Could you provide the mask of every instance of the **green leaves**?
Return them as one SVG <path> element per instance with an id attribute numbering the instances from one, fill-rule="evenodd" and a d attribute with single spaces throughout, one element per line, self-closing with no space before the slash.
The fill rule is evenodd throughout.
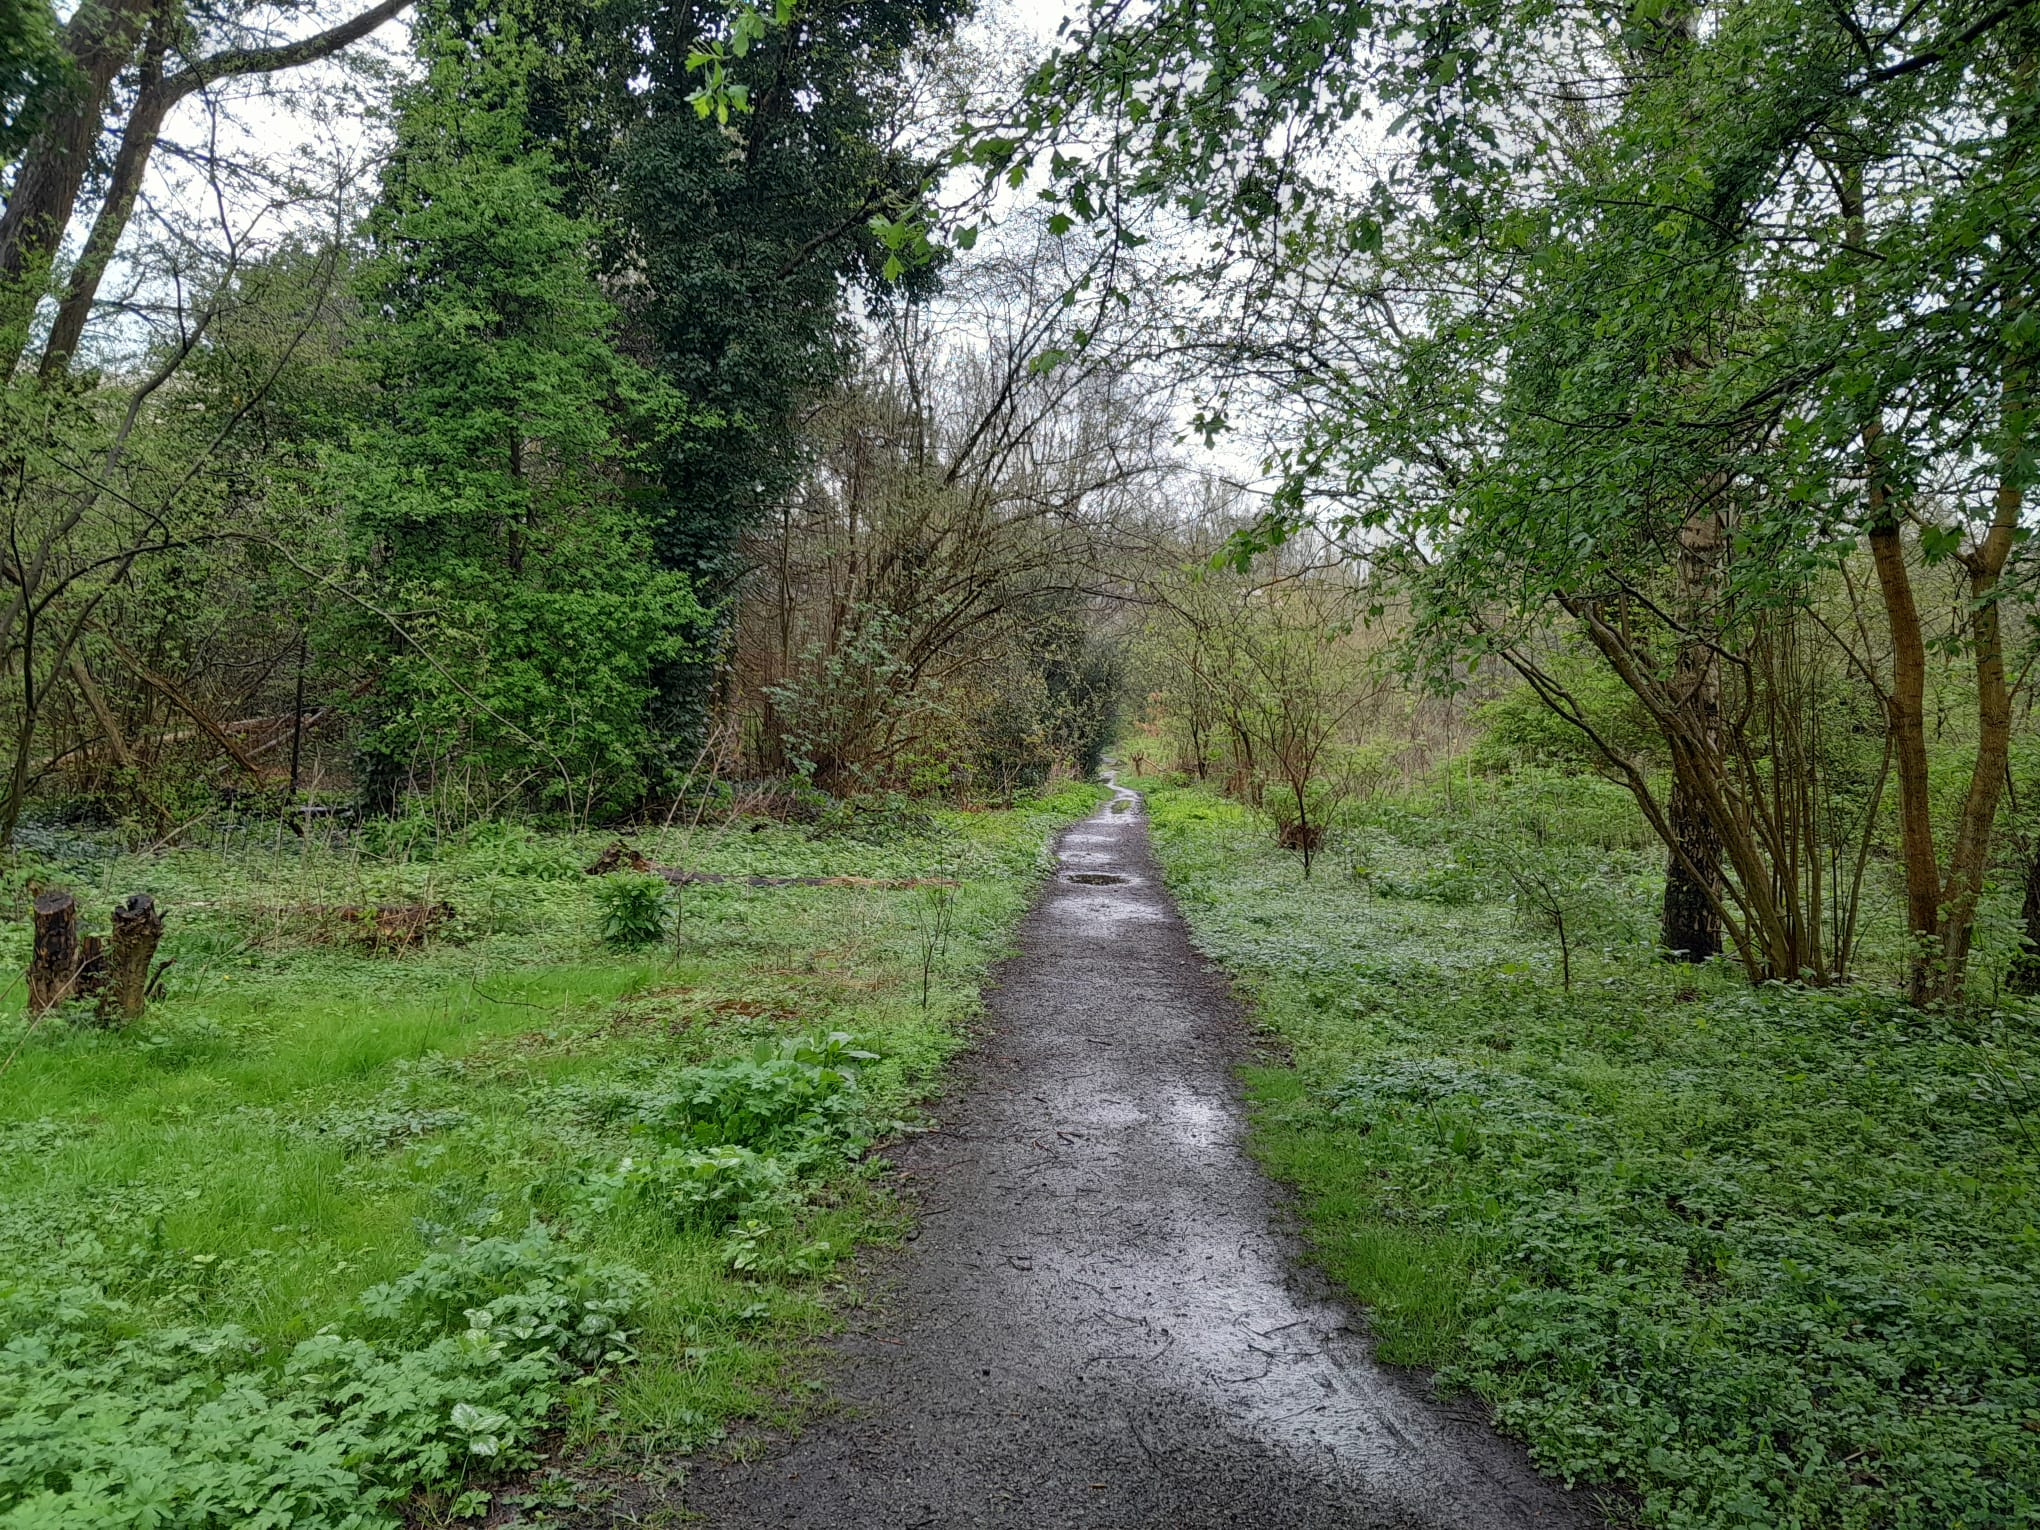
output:
<path id="1" fill-rule="evenodd" d="M 1255 559 L 1284 545 L 1302 525 L 1293 515 L 1277 511 L 1264 515 L 1250 525 L 1232 532 L 1208 561 L 1212 570 L 1229 570 L 1243 575 L 1249 573 Z"/>
<path id="2" fill-rule="evenodd" d="M 600 918 L 600 935 L 605 943 L 617 949 L 636 949 L 657 943 L 665 936 L 671 917 L 671 889 L 662 876 L 620 872 L 603 877 L 596 887 L 595 898 Z"/>
<path id="3" fill-rule="evenodd" d="M 936 252 L 925 209 L 917 206 L 896 217 L 876 213 L 868 220 L 868 226 L 888 253 L 882 267 L 882 278 L 889 282 L 899 282 L 911 267 L 927 266 L 935 259 Z M 964 249 L 976 240 L 976 229 L 968 229 L 969 243 L 959 242 Z"/>
<path id="4" fill-rule="evenodd" d="M 34 1311 L 0 1306 L 0 1338 L 19 1362 L 0 1372 L 0 1513 L 11 1524 L 173 1524 L 196 1527 L 279 1525 L 355 1530 L 398 1525 L 400 1503 L 419 1489 L 450 1489 L 531 1464 L 533 1445 L 577 1368 L 628 1357 L 646 1282 L 637 1272 L 591 1260 L 536 1224 L 518 1237 L 471 1240 L 431 1255 L 401 1278 L 365 1292 L 342 1324 L 303 1341 L 272 1368 L 240 1329 L 164 1329 L 133 1338 L 104 1298 Z"/>
<path id="5" fill-rule="evenodd" d="M 364 743 L 370 756 L 393 760 L 467 754 L 488 771 L 539 782 L 535 794 L 576 814 L 641 793 L 650 749 L 643 722 L 655 672 L 685 654 L 702 618 L 686 580 L 655 565 L 642 505 L 623 492 L 674 432 L 694 422 L 682 396 L 612 344 L 619 317 L 590 268 L 597 230 L 563 212 L 550 158 L 525 147 L 525 84 L 537 56 L 513 36 L 468 48 L 444 38 L 424 40 L 430 73 L 402 102 L 400 154 L 370 224 L 376 250 L 359 277 L 363 306 L 384 316 L 361 346 L 378 391 L 363 424 L 330 463 L 329 480 L 385 608 L 418 612 L 399 635 L 385 621 L 363 620 L 352 637 L 370 651 L 386 650 Z"/>
<path id="6" fill-rule="evenodd" d="M 747 57 L 753 45 L 775 30 L 784 30 L 794 14 L 793 0 L 778 0 L 773 17 L 768 18 L 749 4 L 739 9 L 732 22 L 729 41 L 713 40 L 688 52 L 685 62 L 686 71 L 703 75 L 702 84 L 685 97 L 702 119 L 713 115 L 720 126 L 728 126 L 733 116 L 750 112 L 750 86 L 733 78 L 733 61 Z"/>
<path id="7" fill-rule="evenodd" d="M 1959 526 L 1927 525 L 1920 529 L 1919 540 L 1922 553 L 1929 564 L 1939 563 L 1954 555 L 1960 550 L 1964 537 L 1963 529 Z"/>
<path id="8" fill-rule="evenodd" d="M 855 1044 L 847 1033 L 819 1033 L 778 1043 L 761 1040 L 750 1059 L 686 1070 L 668 1091 L 640 1103 L 637 1120 L 642 1128 L 663 1142 L 702 1147 L 731 1146 L 783 1152 L 795 1160 L 818 1153 L 835 1155 L 868 1141 L 872 1130 L 857 1082 L 857 1064 L 876 1060 L 877 1054 Z"/>

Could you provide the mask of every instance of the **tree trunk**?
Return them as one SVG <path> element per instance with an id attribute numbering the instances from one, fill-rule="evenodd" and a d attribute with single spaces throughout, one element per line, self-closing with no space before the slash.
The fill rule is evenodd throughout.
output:
<path id="1" fill-rule="evenodd" d="M 288 44 L 230 50 L 198 61 L 165 78 L 158 67 L 146 68 L 110 173 L 107 194 L 62 300 L 38 370 L 45 380 L 64 374 L 87 324 L 100 282 L 115 254 L 167 113 L 182 99 L 220 80 L 286 71 L 326 58 L 364 37 L 405 9 L 411 0 L 381 0 L 375 6 L 327 30 Z M 158 0 L 86 0 L 65 36 L 89 89 L 77 112 L 52 121 L 30 147 L 0 226 L 0 274 L 16 276 L 57 249 L 74 213 L 85 166 L 97 144 L 110 83 L 132 55 L 144 19 Z M 9 372 L 19 358 L 39 288 L 33 284 L 20 288 L 4 313 L 19 329 L 0 322 L 0 344 L 13 348 L 0 354 Z M 108 18 L 96 29 L 102 54 L 83 55 L 87 17 Z M 110 66 L 103 82 L 97 72 L 102 63 Z"/>
<path id="2" fill-rule="evenodd" d="M 2032 393 L 2031 356 L 2017 347 L 2006 368 L 2005 407 L 2002 415 L 2006 438 L 1999 458 L 2004 465 L 1999 486 L 1997 526 L 2016 525 L 2025 501 L 2025 484 L 2015 468 L 2032 429 Z M 2040 993 L 2040 833 L 2036 833 L 2026 872 L 2021 917 L 2024 946 L 2014 957 L 2007 982 L 2012 992 L 2027 995 Z M 2018 66 L 2022 85 L 2029 98 L 2040 66 L 2040 30 L 2029 23 L 2018 35 Z M 2023 317 L 2025 293 L 2020 291 L 2012 317 Z"/>
<path id="3" fill-rule="evenodd" d="M 2024 947 L 2014 955 L 2005 984 L 2011 993 L 2022 995 L 2040 994 L 2040 834 L 2036 834 L 2026 870 L 2021 918 Z"/>
<path id="4" fill-rule="evenodd" d="M 1892 647 L 1893 681 L 1883 700 L 1887 732 L 1899 784 L 1899 821 L 1908 935 L 1912 943 L 1904 984 L 1909 1003 L 1926 1004 L 1935 991 L 1941 882 L 1932 821 L 1924 721 L 1926 657 L 1922 625 L 1905 558 L 1902 536 L 1903 520 L 1885 464 L 1880 404 L 1877 400 L 1861 432 L 1866 484 L 1865 527 Z M 1837 166 L 1844 232 L 1849 245 L 1860 251 L 1870 250 L 1863 162 L 1851 157 Z"/>
<path id="5" fill-rule="evenodd" d="M 1669 958 L 1699 964 L 1718 956 L 1722 949 L 1722 926 L 1715 907 L 1720 895 L 1721 838 L 1705 809 L 1675 777 L 1669 796 L 1667 816 L 1679 849 L 1669 857 L 1662 903 L 1661 948 Z"/>
<path id="6" fill-rule="evenodd" d="M 34 945 L 28 974 L 28 1011 L 38 1016 L 66 1001 L 95 990 L 104 977 L 104 957 L 98 936 L 79 936 L 76 898 L 67 891 L 49 890 L 38 896 L 33 904 Z"/>
<path id="7" fill-rule="evenodd" d="M 1908 963 L 1906 989 L 1909 1001 L 1924 1004 L 1934 995 L 1941 892 L 1939 866 L 1932 825 L 1924 718 L 1926 657 L 1922 626 L 1905 559 L 1899 519 L 1893 506 L 1877 443 L 1882 429 L 1874 424 L 1863 431 L 1870 468 L 1868 536 L 1892 645 L 1893 676 L 1885 707 L 1897 769 L 1902 860 L 1904 870 L 1907 930 L 1915 944 Z"/>
<path id="8" fill-rule="evenodd" d="M 180 96 L 157 80 L 148 80 L 134 102 L 110 175 L 107 190 L 79 259 L 68 280 L 39 364 L 39 376 L 46 382 L 64 375 L 85 329 L 100 284 L 132 214 L 144 174 L 169 109 Z M 160 55 L 153 50 L 145 68 L 160 70 Z"/>
<path id="9" fill-rule="evenodd" d="M 1997 573 L 1986 551 L 1972 557 L 1971 598 L 1975 607 L 1970 619 L 1977 687 L 1978 736 L 1977 753 L 1951 851 L 1947 876 L 1942 891 L 1936 935 L 1939 961 L 1935 999 L 1949 1003 L 1961 998 L 1976 909 L 1988 872 L 1990 845 L 2006 778 L 2011 742 L 2011 702 L 2005 674 L 2001 626 L 1996 600 Z"/>
<path id="10" fill-rule="evenodd" d="M 1315 830 L 1310 821 L 1304 784 L 1292 774 L 1293 795 L 1298 811 L 1298 825 L 1303 877 L 1307 882 L 1311 875 L 1315 842 Z"/>
<path id="11" fill-rule="evenodd" d="M 2005 298 L 1999 481 L 1991 526 L 1961 558 L 1969 581 L 1969 638 L 1976 682 L 1977 748 L 1941 894 L 1937 932 L 1940 960 L 1936 999 L 1950 1003 L 1961 997 L 1977 905 L 1988 873 L 1990 848 L 1998 808 L 2007 782 L 2012 732 L 2012 699 L 2007 677 L 1999 600 L 2001 579 L 2014 549 L 2025 506 L 2026 459 L 2031 444 L 2033 413 L 2031 352 L 2019 334 L 2028 304 L 2025 290 L 2014 287 Z"/>
<path id="12" fill-rule="evenodd" d="M 109 752 L 116 766 L 124 770 L 135 769 L 136 760 L 120 729 L 117 719 L 80 656 L 74 652 L 68 659 L 69 672 L 100 728 Z"/>
<path id="13" fill-rule="evenodd" d="M 164 919 L 148 894 L 133 894 L 113 912 L 111 947 L 104 986 L 98 1007 L 102 1020 L 130 1021 L 141 1016 L 145 1010 L 153 957 L 164 931 Z"/>
<path id="14" fill-rule="evenodd" d="M 1718 882 L 1715 914 L 1731 935 L 1752 981 L 1797 980 L 1805 969 L 1819 967 L 1807 948 L 1806 935 L 1779 908 L 1774 886 L 1774 868 L 1743 799 L 1736 794 L 1718 743 L 1694 731 L 1692 714 L 1649 671 L 1649 660 L 1628 647 L 1619 617 L 1612 622 L 1596 601 L 1560 596 L 1560 606 L 1576 619 L 1621 681 L 1651 714 L 1671 753 L 1674 780 L 1704 809 L 1719 839 L 1722 859 L 1735 871 L 1735 883 Z M 1604 758 L 1621 773 L 1669 853 L 1676 859 L 1683 849 L 1666 813 L 1642 774 L 1627 757 L 1596 736 L 1595 743 Z M 1723 900 L 1732 896 L 1740 915 L 1739 928 Z M 1548 700 L 1552 692 L 1547 679 L 1539 687 Z M 1696 887 L 1705 885 L 1698 877 L 1690 879 Z M 1568 714 L 1578 722 L 1576 707 Z"/>
<path id="15" fill-rule="evenodd" d="M 23 156 L 0 221 L 0 351 L 0 375 L 10 374 L 26 343 L 28 324 L 41 293 L 40 268 L 57 248 L 70 221 L 101 130 L 102 117 L 113 80 L 130 60 L 155 0 L 85 0 L 64 28 L 64 47 L 75 69 L 74 85 L 61 109 L 52 113 Z"/>
<path id="16" fill-rule="evenodd" d="M 1681 617 L 1688 630 L 1677 651 L 1670 695 L 1698 747 L 1712 754 L 1720 749 L 1720 659 L 1712 645 L 1692 634 L 1716 621 L 1724 537 L 1723 517 L 1716 496 L 1723 486 L 1719 480 L 1708 485 L 1707 502 L 1690 514 L 1680 531 L 1678 565 Z M 1704 803 L 1674 775 L 1668 803 L 1668 822 L 1679 846 L 1669 858 L 1662 903 L 1661 949 L 1675 959 L 1699 964 L 1721 954 L 1722 927 L 1716 910 L 1721 894 L 1722 838 Z"/>
<path id="17" fill-rule="evenodd" d="M 20 661 L 21 687 L 20 715 L 13 757 L 9 767 L 5 794 L 0 799 L 0 851 L 12 848 L 30 779 L 33 742 L 39 709 L 33 651 L 34 633 L 32 623 L 26 623 Z"/>

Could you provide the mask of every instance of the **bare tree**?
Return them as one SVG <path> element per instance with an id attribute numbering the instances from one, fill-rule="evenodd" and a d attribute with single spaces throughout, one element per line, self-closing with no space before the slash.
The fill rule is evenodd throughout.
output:
<path id="1" fill-rule="evenodd" d="M 1069 344 L 1070 315 L 1061 296 L 1085 274 L 1060 242 L 1042 239 L 977 264 L 941 310 L 900 310 L 879 324 L 867 365 L 849 388 L 819 406 L 808 424 L 819 454 L 809 485 L 751 538 L 736 672 L 743 704 L 754 710 L 754 753 L 766 768 L 798 768 L 830 787 L 899 779 L 910 761 L 951 753 L 962 735 L 1038 734 L 1027 747 L 1059 752 L 1052 734 L 1084 731 L 1082 719 L 1056 717 L 1045 674 L 1083 644 L 1082 611 L 1117 592 L 1116 551 L 1129 527 L 1152 517 L 1172 460 L 1171 421 L 1151 382 L 1129 369 L 1126 345 L 1104 337 L 1082 350 Z"/>

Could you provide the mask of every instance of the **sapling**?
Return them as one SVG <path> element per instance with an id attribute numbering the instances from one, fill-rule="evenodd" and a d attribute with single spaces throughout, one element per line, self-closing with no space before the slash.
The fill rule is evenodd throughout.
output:
<path id="1" fill-rule="evenodd" d="M 605 943 L 620 950 L 655 944 L 665 936 L 669 919 L 669 889 L 664 879 L 654 874 L 617 874 L 603 879 L 597 886 L 595 896 L 601 915 L 601 935 Z"/>
<path id="2" fill-rule="evenodd" d="M 953 930 L 956 889 L 953 881 L 945 879 L 943 883 L 924 886 L 917 890 L 915 906 L 920 943 L 920 1007 L 925 1010 L 929 1005 L 933 968 L 945 952 Z"/>

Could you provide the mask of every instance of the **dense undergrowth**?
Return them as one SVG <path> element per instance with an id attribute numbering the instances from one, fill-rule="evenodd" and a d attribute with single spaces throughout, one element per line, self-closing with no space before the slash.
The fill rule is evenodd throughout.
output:
<path id="1" fill-rule="evenodd" d="M 1735 970 L 1669 967 L 1649 957 L 1654 869 L 1619 827 L 1620 814 L 1575 813 L 1566 847 L 1593 886 L 1571 930 L 1572 989 L 1564 989 L 1556 940 L 1509 879 L 1481 866 L 1476 817 L 1384 807 L 1357 815 L 1308 884 L 1262 824 L 1211 792 L 1171 781 L 1147 784 L 1159 851 L 1199 942 L 1233 971 L 1294 1064 L 1251 1071 L 1258 1152 L 1299 1190 L 1317 1257 L 1370 1308 L 1384 1355 L 1481 1394 L 1549 1472 L 1628 1490 L 1643 1522 L 1666 1527 L 1972 1527 L 2040 1525 L 2040 1014 L 2012 1007 L 1930 1015 L 1905 1009 L 1879 981 L 1830 991 L 1747 987 Z"/>
<path id="2" fill-rule="evenodd" d="M 982 973 L 1023 909 L 1053 830 L 1097 801 L 1094 787 L 1070 787 L 1008 813 L 943 813 L 875 835 L 774 826 L 642 838 L 653 855 L 716 873 L 921 879 L 921 886 L 690 886 L 666 943 L 618 956 L 604 942 L 603 880 L 581 874 L 601 842 L 487 825 L 451 837 L 407 830 L 338 850 L 261 838 L 144 858 L 50 843 L 10 867 L 0 963 L 18 971 L 27 953 L 20 894 L 30 881 L 70 884 L 89 910 L 145 888 L 170 912 L 168 994 L 132 1029 L 104 1031 L 63 1016 L 29 1027 L 17 985 L 0 1016 L 0 1314 L 0 1526 L 366 1526 L 466 1518 L 514 1504 L 527 1524 L 717 1438 L 733 1416 L 784 1419 L 799 1409 L 801 1348 L 853 1294 L 836 1267 L 859 1240 L 898 1226 L 866 1146 L 902 1125 L 965 1035 Z M 371 925 L 330 914 L 395 900 L 452 906 L 431 942 L 399 954 L 370 949 Z"/>

